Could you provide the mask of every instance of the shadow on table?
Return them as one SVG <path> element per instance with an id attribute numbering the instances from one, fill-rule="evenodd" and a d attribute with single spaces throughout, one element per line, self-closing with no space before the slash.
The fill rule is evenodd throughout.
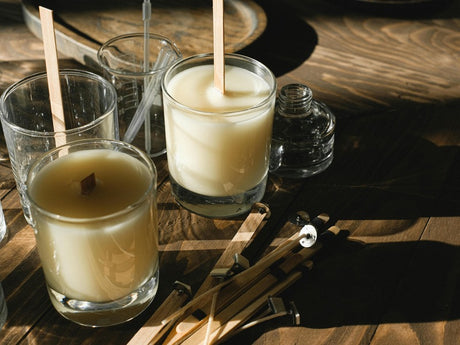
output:
<path id="1" fill-rule="evenodd" d="M 421 217 L 438 216 L 460 216 L 460 147 L 456 145 L 455 135 L 458 124 L 456 117 L 460 108 L 460 100 L 443 105 L 414 105 L 412 109 L 387 111 L 361 118 L 337 120 L 337 126 L 334 159 L 330 167 L 321 174 L 300 181 L 302 185 L 293 202 L 299 210 L 305 210 L 312 214 L 327 213 L 336 219 L 384 220 L 413 220 Z M 272 175 L 266 197 L 270 201 L 270 197 L 285 186 L 289 186 L 293 182 Z M 389 229 L 387 233 L 381 233 L 377 235 L 387 235 L 405 229 Z"/>
<path id="2" fill-rule="evenodd" d="M 455 17 L 451 10 L 455 1 L 451 0 L 397 0 L 393 1 L 365 0 L 327 0 L 330 2 L 343 7 L 347 10 L 370 15 L 383 16 L 397 18 L 414 18 L 412 19 L 424 18 Z"/>
<path id="3" fill-rule="evenodd" d="M 318 38 L 314 29 L 301 18 L 295 15 L 295 12 L 291 9 L 283 1 L 258 1 L 264 10 L 267 17 L 267 25 L 265 30 L 261 36 L 251 44 L 236 53 L 249 56 L 263 63 L 278 77 L 300 66 L 309 58 L 318 42 Z"/>
<path id="4" fill-rule="evenodd" d="M 296 283 L 282 295 L 288 296 L 284 302 L 293 301 L 301 316 L 301 328 L 293 327 L 289 317 L 278 318 L 255 327 L 232 338 L 228 343 L 251 344 L 268 331 L 277 329 L 277 336 L 291 340 L 300 338 L 298 334 L 312 335 L 311 331 L 302 327 L 317 329 L 356 325 L 370 325 L 400 323 L 418 323 L 460 319 L 460 302 L 458 294 L 458 265 L 460 258 L 460 247 L 433 241 L 363 244 L 348 239 L 324 250 L 312 260 L 315 264 L 313 270 Z"/>

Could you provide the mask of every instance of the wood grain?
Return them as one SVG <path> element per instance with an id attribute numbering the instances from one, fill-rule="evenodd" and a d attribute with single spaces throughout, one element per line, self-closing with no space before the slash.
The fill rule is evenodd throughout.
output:
<path id="1" fill-rule="evenodd" d="M 59 51 L 85 65 L 97 66 L 96 53 L 102 43 L 118 35 L 136 32 L 143 32 L 143 27 L 141 5 L 138 1 L 110 0 L 89 1 L 85 0 L 74 4 L 55 1 L 38 2 L 34 0 L 23 0 L 24 17 L 27 25 L 36 36 L 40 37 L 37 13 L 37 3 L 43 6 L 47 4 L 56 14 L 56 33 Z M 183 0 L 152 1 L 152 17 L 150 21 L 150 31 L 167 37 L 175 42 L 184 56 L 202 53 L 208 53 L 213 51 L 213 36 L 212 5 L 208 1 L 200 0 L 187 1 Z M 234 52 L 246 46 L 258 38 L 265 28 L 266 24 L 266 17 L 261 7 L 252 1 L 231 0 L 226 2 L 224 14 L 224 19 L 226 24 L 225 39 L 227 52 Z"/>
<path id="2" fill-rule="evenodd" d="M 229 340 L 225 344 L 310 344 L 391 345 L 396 344 L 457 345 L 460 328 L 459 282 L 460 208 L 460 121 L 460 73 L 458 68 L 460 53 L 460 4 L 456 0 L 437 10 L 408 17 L 377 14 L 350 8 L 343 1 L 289 0 L 284 2 L 262 1 L 261 5 L 267 17 L 265 31 L 240 51 L 266 64 L 277 76 L 279 87 L 287 83 L 298 82 L 310 85 L 315 97 L 330 106 L 338 119 L 333 163 L 324 173 L 305 180 L 289 180 L 270 175 L 264 201 L 269 204 L 274 222 L 274 237 L 288 237 L 299 227 L 289 221 L 298 210 L 305 210 L 313 216 L 325 211 L 349 236 L 315 258 L 313 270 L 281 295 L 295 302 L 301 314 L 301 327 L 292 327 L 288 319 L 277 319 L 248 330 Z M 124 325 L 103 329 L 89 329 L 75 325 L 59 316 L 50 304 L 34 243 L 33 231 L 24 221 L 8 160 L 0 162 L 0 193 L 10 234 L 9 240 L 0 249 L 1 268 L 0 275 L 10 311 L 8 320 L 0 335 L 0 342 L 7 344 L 126 344 L 169 293 L 173 282 L 179 278 L 197 289 L 241 224 L 243 219 L 208 219 L 190 213 L 178 206 L 171 194 L 166 157 L 154 159 L 158 170 L 158 206 L 160 227 L 161 263 L 160 289 L 154 303 L 138 318 Z M 0 43 L 4 48 L 0 53 L 0 88 L 5 89 L 7 85 L 32 72 L 44 69 L 42 42 L 31 34 L 21 19 L 21 6 L 17 0 L 7 0 L 0 3 Z M 189 43 L 200 50 L 210 48 L 211 37 L 201 41 L 195 36 Z M 185 15 L 182 23 L 174 22 L 175 31 L 181 25 L 182 33 L 196 33 L 200 28 L 190 28 Z M 60 65 L 86 67 L 73 60 L 60 58 Z M 121 28 L 122 20 L 115 19 L 103 28 Z M 109 12 L 120 14 L 120 2 L 115 2 Z M 186 15 L 201 12 L 197 6 Z M 3 138 L 0 142 L 3 155 L 6 151 Z M 70 7 L 69 14 L 83 11 Z"/>
<path id="3" fill-rule="evenodd" d="M 460 78 L 455 70 L 460 60 L 460 45 L 456 43 L 460 38 L 458 19 L 447 20 L 443 25 L 439 24 L 443 17 L 460 13 L 459 2 L 453 2 L 451 6 L 437 12 L 432 16 L 422 13 L 419 18 L 393 18 L 374 16 L 368 16 L 364 13 L 350 10 L 340 12 L 340 7 L 322 4 L 317 1 L 307 3 L 289 0 L 289 4 L 319 35 L 320 42 L 311 58 L 307 60 L 302 68 L 287 74 L 280 82 L 287 83 L 300 78 L 309 82 L 316 96 L 331 106 L 339 109 L 346 115 L 367 113 L 384 108 L 396 108 L 417 103 L 425 104 L 455 101 L 460 93 Z"/>

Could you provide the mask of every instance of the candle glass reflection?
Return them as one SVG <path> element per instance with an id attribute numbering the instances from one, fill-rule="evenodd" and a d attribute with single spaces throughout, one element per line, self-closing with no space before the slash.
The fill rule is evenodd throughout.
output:
<path id="1" fill-rule="evenodd" d="M 31 204 L 32 223 L 51 301 L 56 310 L 65 317 L 79 324 L 90 326 L 105 326 L 122 323 L 133 318 L 145 309 L 155 296 L 158 285 L 159 268 L 158 257 L 158 231 L 156 201 L 156 169 L 150 158 L 143 152 L 129 144 L 118 141 L 99 139 L 91 139 L 73 142 L 50 151 L 44 155 L 32 166 L 27 179 L 27 195 Z M 88 177 L 92 177 L 92 183 L 88 183 Z"/>

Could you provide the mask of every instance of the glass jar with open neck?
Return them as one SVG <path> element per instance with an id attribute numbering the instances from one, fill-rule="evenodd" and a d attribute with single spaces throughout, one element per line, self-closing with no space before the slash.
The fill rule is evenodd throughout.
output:
<path id="1" fill-rule="evenodd" d="M 286 177 L 295 178 L 305 178 L 322 172 L 330 165 L 333 159 L 334 134 L 336 121 L 334 115 L 326 105 L 314 99 L 312 91 L 308 86 L 301 84 L 289 84 L 282 87 L 278 96 L 276 104 L 272 138 L 272 143 L 270 161 L 270 171 L 275 174 Z"/>

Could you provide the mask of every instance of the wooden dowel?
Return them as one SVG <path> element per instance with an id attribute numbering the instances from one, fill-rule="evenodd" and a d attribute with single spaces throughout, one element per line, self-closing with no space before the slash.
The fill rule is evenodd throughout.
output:
<path id="1" fill-rule="evenodd" d="M 262 277 L 253 279 L 253 284 L 249 285 L 245 291 L 238 292 L 236 288 L 230 285 L 220 291 L 221 302 L 225 301 L 223 308 L 220 304 L 216 309 L 221 311 L 218 317 L 214 317 L 211 324 L 208 319 L 208 326 L 210 332 L 214 332 L 216 328 L 221 326 L 237 312 L 239 312 L 239 308 L 243 309 L 245 305 L 249 305 L 254 300 L 264 293 L 284 280 L 278 275 L 273 274 L 272 269 L 267 269 Z M 309 248 L 302 248 L 299 252 L 290 254 L 278 267 L 278 271 L 287 277 L 299 266 L 317 253 L 323 245 L 319 244 Z M 207 321 L 204 319 L 196 325 L 202 328 L 189 336 L 195 339 L 203 336 L 203 332 L 202 325 Z M 215 335 L 207 335 L 210 341 L 214 340 Z M 182 337 L 189 337 L 183 334 Z"/>
<path id="2" fill-rule="evenodd" d="M 213 297 L 208 318 L 208 323 L 207 323 L 205 339 L 204 344 L 206 345 L 210 344 L 210 334 L 214 326 L 214 318 L 216 310 L 217 299 L 220 292 L 216 292 L 213 296 Z"/>
<path id="3" fill-rule="evenodd" d="M 269 296 L 273 296 L 277 295 L 296 281 L 302 276 L 301 272 L 295 271 L 279 282 L 274 278 L 272 278 L 274 284 L 267 285 L 266 282 L 259 281 L 256 285 L 241 296 L 233 303 L 220 312 L 215 318 L 215 322 L 213 323 L 212 332 L 210 336 L 210 343 L 206 344 L 213 344 L 239 326 L 238 317 L 241 317 L 241 323 L 246 322 L 250 316 L 255 314 L 267 301 Z M 202 344 L 203 335 L 205 330 L 202 328 L 197 331 L 185 339 L 181 344 L 186 345 L 197 345 Z"/>
<path id="4" fill-rule="evenodd" d="M 263 220 L 270 217 L 270 210 L 265 204 L 257 203 L 253 205 L 249 214 L 233 237 L 231 241 L 227 246 L 215 264 L 213 269 L 222 268 L 228 268 L 232 266 L 234 262 L 234 255 L 241 252 L 241 251 L 250 244 L 259 230 Z M 198 296 L 204 292 L 208 291 L 211 288 L 216 285 L 216 278 L 208 275 L 200 286 L 195 295 Z"/>
<path id="5" fill-rule="evenodd" d="M 176 313 L 163 321 L 163 323 L 167 323 L 184 315 L 196 308 L 203 307 L 208 303 L 215 292 L 227 285 L 232 284 L 232 287 L 245 286 L 250 283 L 253 279 L 258 277 L 274 263 L 288 254 L 293 249 L 300 246 L 298 239 L 299 235 L 296 233 L 271 252 L 261 259 L 254 265 L 244 271 L 196 297 L 188 303 Z"/>
<path id="6" fill-rule="evenodd" d="M 222 288 L 219 292 L 219 303 L 213 307 L 220 312 L 223 310 L 235 310 L 239 306 L 243 306 L 248 304 L 258 296 L 279 282 L 279 278 L 272 274 L 270 265 L 256 275 L 252 275 L 240 282 L 236 278 L 249 270 L 244 271 L 235 277 L 234 282 Z M 211 332 L 216 328 L 216 324 L 222 324 L 222 313 L 221 316 L 212 320 L 207 317 L 199 320 L 191 316 L 187 317 L 184 321 L 187 327 L 178 326 L 175 333 L 170 334 L 165 341 L 164 345 L 178 344 L 192 336 L 195 337 L 195 332 L 200 332 L 198 337 L 203 339 L 207 336 L 203 329 L 206 323 Z M 290 272 L 317 253 L 321 248 L 322 244 L 318 244 L 310 248 L 302 248 L 299 252 L 295 253 L 289 252 L 287 257 L 278 267 L 279 271 L 286 275 L 290 274 Z M 205 314 L 210 315 L 214 312 L 212 307 L 209 309 L 209 304 L 200 308 Z M 212 335 L 208 339 L 210 340 L 214 339 Z M 227 315 L 225 318 L 232 317 Z"/>
<path id="7" fill-rule="evenodd" d="M 53 18 L 53 12 L 46 8 L 39 6 L 39 11 L 41 23 L 43 44 L 44 44 L 44 50 L 47 76 L 51 109 L 54 132 L 63 132 L 66 128 L 65 124 L 61 90 L 59 72 L 57 52 L 54 27 Z M 56 147 L 65 144 L 66 140 L 65 136 L 62 134 L 56 136 Z"/>
<path id="8" fill-rule="evenodd" d="M 322 248 L 323 244 L 319 242 L 309 248 L 302 248 L 298 251 L 295 249 L 299 246 L 299 235 L 295 234 L 281 245 L 259 261 L 258 263 L 232 278 L 232 283 L 222 288 L 219 292 L 219 302 L 214 309 L 221 311 L 227 308 L 231 305 L 244 305 L 251 302 L 245 301 L 243 296 L 254 299 L 258 294 L 262 293 L 268 288 L 278 282 L 278 278 L 272 274 L 271 267 L 274 263 L 282 258 L 286 259 L 278 265 L 278 270 L 286 275 L 318 252 Z M 174 333 L 169 335 L 163 344 L 168 345 L 177 344 L 195 335 L 196 332 L 200 332 L 202 339 L 209 336 L 203 333 L 203 326 L 208 321 L 209 330 L 213 330 L 218 323 L 222 324 L 223 320 L 214 318 L 211 323 L 207 317 L 198 320 L 190 316 L 185 320 L 191 323 L 188 327 L 181 328 Z M 201 305 L 200 309 L 206 314 L 210 315 L 209 307 Z M 340 229 L 336 227 L 331 227 L 329 231 L 336 236 Z M 208 338 L 213 339 L 213 334 Z"/>
<path id="9" fill-rule="evenodd" d="M 224 26 L 223 12 L 224 14 L 224 7 L 223 0 L 213 0 L 213 35 L 214 65 L 214 85 L 223 95 L 225 92 L 225 57 L 224 59 L 225 51 Z"/>
<path id="10" fill-rule="evenodd" d="M 278 295 L 292 285 L 302 277 L 302 272 L 295 271 L 289 275 L 286 279 L 279 283 L 270 290 L 256 300 L 224 323 L 219 328 L 215 330 L 211 336 L 215 343 L 218 343 L 232 335 L 233 332 L 246 322 L 260 310 L 266 304 L 269 297 Z"/>
<path id="11" fill-rule="evenodd" d="M 162 320 L 178 310 L 186 301 L 188 297 L 186 293 L 177 290 L 173 290 L 153 315 L 139 330 L 128 343 L 127 345 L 135 345 L 155 343 L 162 338 L 166 330 L 165 325 L 161 323 Z"/>
<path id="12" fill-rule="evenodd" d="M 256 203 L 253 206 L 249 214 L 241 225 L 239 229 L 216 263 L 213 269 L 220 268 L 229 268 L 233 263 L 233 258 L 235 253 L 240 253 L 244 247 L 250 244 L 260 229 L 263 220 L 269 218 L 271 214 L 269 207 L 262 203 Z M 210 289 L 214 287 L 219 281 L 215 278 L 209 275 L 208 275 L 203 282 L 195 295 L 199 297 L 205 293 L 208 294 Z M 176 329 L 189 332 L 197 325 L 199 321 L 193 315 L 189 315 L 182 323 L 177 325 Z M 162 322 L 164 323 L 168 323 L 180 314 L 174 314 Z M 219 290 L 215 290 L 211 302 L 215 300 Z M 200 301 L 202 299 L 194 297 L 194 300 Z M 172 339 L 173 336 L 169 336 L 167 342 Z M 250 236 L 249 240 L 245 241 L 241 240 L 249 237 Z M 206 303 L 202 303 L 206 304 L 208 300 L 202 300 Z"/>

